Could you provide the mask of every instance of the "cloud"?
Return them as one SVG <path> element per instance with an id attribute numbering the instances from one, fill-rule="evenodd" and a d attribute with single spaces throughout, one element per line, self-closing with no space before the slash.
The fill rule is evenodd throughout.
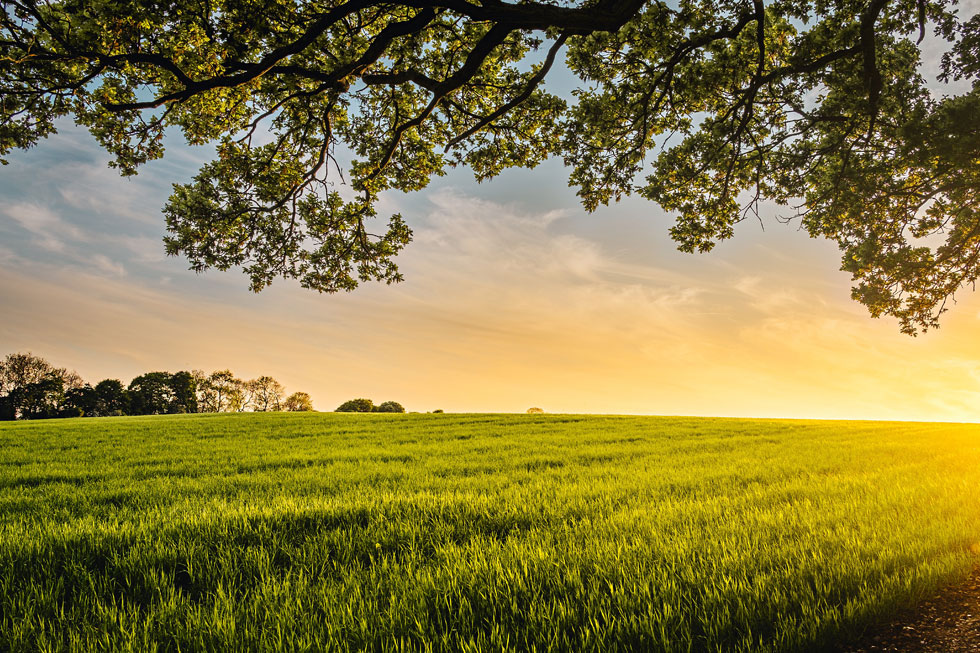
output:
<path id="1" fill-rule="evenodd" d="M 163 242 L 160 238 L 142 236 L 108 235 L 102 241 L 122 248 L 132 253 L 130 259 L 142 263 L 157 263 L 167 258 Z"/>
<path id="2" fill-rule="evenodd" d="M 0 245 L 0 266 L 16 266 L 24 264 L 26 262 L 11 249 L 3 245 Z"/>
<path id="3" fill-rule="evenodd" d="M 60 253 L 66 251 L 68 242 L 76 242 L 85 240 L 86 236 L 75 226 L 66 222 L 57 214 L 49 208 L 36 203 L 28 202 L 18 202 L 6 206 L 3 210 L 5 215 L 34 236 L 33 242 L 42 248 L 51 252 Z"/>
<path id="4" fill-rule="evenodd" d="M 430 279 L 423 286 L 438 284 L 440 292 L 455 292 L 465 304 L 507 305 L 504 299 L 547 306 L 552 310 L 601 310 L 603 304 L 613 303 L 633 307 L 648 305 L 662 311 L 669 306 L 694 303 L 702 292 L 696 281 L 653 265 L 644 266 L 625 264 L 612 253 L 591 240 L 575 234 L 559 233 L 556 227 L 570 215 L 568 211 L 523 212 L 513 206 L 470 197 L 457 191 L 441 191 L 429 195 L 431 206 L 422 225 L 416 229 L 416 240 L 402 256 L 408 279 Z M 473 286 L 487 286 L 494 296 L 474 295 Z"/>
<path id="5" fill-rule="evenodd" d="M 158 240 L 145 237 L 108 234 L 85 230 L 67 221 L 51 208 L 34 202 L 16 202 L 3 208 L 3 214 L 32 236 L 31 242 L 54 257 L 36 261 L 33 265 L 72 265 L 87 269 L 93 269 L 111 276 L 122 276 L 126 274 L 125 266 L 105 253 L 119 254 L 121 249 L 132 252 L 137 260 L 144 262 L 157 262 L 164 259 L 163 246 Z M 0 262 L 24 261 L 11 250 L 5 248 L 0 254 Z"/>
<path id="6" fill-rule="evenodd" d="M 92 262 L 96 269 L 111 276 L 121 277 L 126 275 L 126 271 L 123 265 L 113 261 L 103 254 L 97 254 L 92 257 Z"/>

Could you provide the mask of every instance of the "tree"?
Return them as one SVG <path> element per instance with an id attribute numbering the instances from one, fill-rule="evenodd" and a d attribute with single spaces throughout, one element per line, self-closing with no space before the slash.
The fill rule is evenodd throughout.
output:
<path id="1" fill-rule="evenodd" d="M 304 392 L 295 392 L 285 399 L 283 403 L 283 409 L 287 411 L 296 412 L 306 412 L 314 410 L 312 402 L 309 394 Z"/>
<path id="2" fill-rule="evenodd" d="M 231 371 L 226 369 L 213 372 L 198 386 L 198 396 L 200 412 L 235 412 L 244 406 L 243 382 L 234 376 Z"/>
<path id="3" fill-rule="evenodd" d="M 235 383 L 227 396 L 228 400 L 227 412 L 244 412 L 248 406 L 249 398 L 245 386 L 245 382 L 239 379 L 235 379 Z"/>
<path id="4" fill-rule="evenodd" d="M 47 419 L 61 417 L 80 416 L 80 409 L 75 407 L 76 400 L 86 404 L 85 391 L 86 386 L 76 372 L 70 372 L 61 367 L 47 373 L 38 381 L 22 386 L 11 394 L 19 398 L 19 413 L 23 419 Z"/>
<path id="5" fill-rule="evenodd" d="M 197 380 L 195 376 L 192 372 L 184 371 L 180 371 L 171 375 L 168 383 L 173 397 L 167 412 L 174 413 L 194 413 L 198 412 L 197 392 Z"/>
<path id="6" fill-rule="evenodd" d="M 10 421 L 15 420 L 17 416 L 16 403 L 16 397 L 9 395 L 0 396 L 0 421 Z"/>
<path id="7" fill-rule="evenodd" d="M 129 398 L 126 390 L 121 381 L 114 379 L 106 379 L 98 383 L 94 388 L 98 398 L 97 414 L 100 416 L 114 416 L 127 414 L 129 411 Z"/>
<path id="8" fill-rule="evenodd" d="M 130 384 L 128 390 L 131 414 L 140 415 L 166 414 L 170 412 L 175 400 L 175 395 L 170 384 L 171 376 L 168 372 L 149 372 L 133 379 Z"/>
<path id="9" fill-rule="evenodd" d="M 71 370 L 64 368 L 57 368 L 56 371 L 61 378 L 63 382 L 65 390 L 80 389 L 87 385 L 81 376 L 77 371 Z"/>
<path id="10" fill-rule="evenodd" d="M 277 411 L 282 409 L 282 400 L 284 393 L 284 388 L 280 383 L 270 376 L 260 376 L 259 378 L 246 382 L 245 386 L 249 395 L 249 404 L 253 410 L 258 412 Z"/>
<path id="11" fill-rule="evenodd" d="M 54 368 L 44 359 L 28 352 L 9 354 L 0 362 L 0 420 L 14 420 L 21 416 L 24 408 L 25 398 L 25 390 L 29 385 L 41 382 Z"/>
<path id="12" fill-rule="evenodd" d="M 26 385 L 18 389 L 20 400 L 20 416 L 24 419 L 47 419 L 58 417 L 64 407 L 65 395 L 64 379 L 57 370 L 47 373 L 41 380 Z"/>
<path id="13" fill-rule="evenodd" d="M 94 417 L 99 415 L 99 396 L 96 390 L 91 386 L 86 384 L 80 388 L 72 388 L 65 391 L 64 396 L 64 402 L 60 412 L 60 417 Z"/>
<path id="14" fill-rule="evenodd" d="M 400 403 L 393 401 L 385 401 L 374 408 L 374 412 L 385 413 L 406 413 L 405 408 Z"/>
<path id="15" fill-rule="evenodd" d="M 348 400 L 335 409 L 335 412 L 363 412 L 368 413 L 373 411 L 375 407 L 372 400 L 364 398 L 358 398 L 356 399 Z"/>
<path id="16" fill-rule="evenodd" d="M 7 355 L 0 363 L 0 419 L 14 419 L 21 417 L 28 419 L 35 419 L 56 417 L 64 407 L 67 391 L 81 389 L 85 384 L 78 373 L 64 368 L 55 368 L 44 359 L 28 352 Z"/>
<path id="17" fill-rule="evenodd" d="M 29 353 L 22 353 L 8 354 L 0 363 L 0 395 L 6 395 L 15 390 L 29 384 L 39 382 L 56 369 L 47 360 Z"/>
<path id="18" fill-rule="evenodd" d="M 68 115 L 91 130 L 125 176 L 163 153 L 163 133 L 176 127 L 190 143 L 216 142 L 218 155 L 189 184 L 178 184 L 165 207 L 168 253 L 186 255 L 193 269 L 242 267 L 256 292 L 282 276 L 319 291 L 351 290 L 364 280 L 400 281 L 394 258 L 412 236 L 399 214 L 380 230 L 370 226 L 380 192 L 416 191 L 448 166 L 467 165 L 481 181 L 510 166 L 533 167 L 549 156 L 562 157 L 588 211 L 635 192 L 677 214 L 671 234 L 684 252 L 708 251 L 765 202 L 776 202 L 812 235 L 836 240 L 855 285 L 852 294 L 875 315 L 895 315 L 906 333 L 933 326 L 955 292 L 980 276 L 980 132 L 975 128 L 980 102 L 980 17 L 958 19 L 949 0 L 843 0 L 833 3 L 693 0 L 681 3 L 623 0 L 512 3 L 462 0 L 190 1 L 180 4 L 141 1 L 3 0 L 0 39 L 0 156 L 54 132 L 57 118 Z M 963 94 L 931 93 L 920 71 L 920 43 L 928 31 L 948 44 L 938 77 L 975 83 Z M 560 57 L 580 82 L 570 98 L 550 94 L 542 83 Z M 344 168 L 353 195 L 340 196 L 327 172 Z M 353 154 L 349 165 L 338 160 L 345 149 Z"/>

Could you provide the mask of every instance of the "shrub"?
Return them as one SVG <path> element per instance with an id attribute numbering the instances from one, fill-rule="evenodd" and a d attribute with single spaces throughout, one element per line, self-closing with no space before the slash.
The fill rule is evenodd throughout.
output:
<path id="1" fill-rule="evenodd" d="M 372 412 L 374 409 L 374 405 L 372 400 L 364 398 L 357 398 L 345 402 L 334 411 L 337 412 Z"/>
<path id="2" fill-rule="evenodd" d="M 405 408 L 400 403 L 393 401 L 386 401 L 375 407 L 375 412 L 384 413 L 406 413 Z"/>
<path id="3" fill-rule="evenodd" d="M 434 413 L 440 413 L 438 414 L 444 413 L 444 410 L 442 409 L 437 409 L 432 411 Z"/>
<path id="4" fill-rule="evenodd" d="M 526 413 L 529 414 L 542 414 L 546 411 L 538 407 L 532 407 L 527 409 Z"/>

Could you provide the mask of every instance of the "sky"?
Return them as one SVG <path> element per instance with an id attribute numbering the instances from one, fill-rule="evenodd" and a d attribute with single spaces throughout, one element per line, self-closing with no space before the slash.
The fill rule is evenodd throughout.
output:
<path id="1" fill-rule="evenodd" d="M 522 412 L 534 405 L 548 412 L 980 421 L 980 297 L 965 289 L 937 329 L 914 338 L 901 334 L 893 318 L 874 319 L 850 297 L 850 283 L 835 245 L 772 219 L 742 222 L 733 238 L 706 255 L 677 253 L 667 233 L 673 219 L 654 204 L 634 197 L 589 215 L 580 207 L 560 162 L 550 161 L 534 170 L 513 170 L 479 185 L 465 169 L 452 172 L 418 193 L 384 195 L 378 215 L 401 212 L 414 231 L 414 240 L 398 258 L 406 281 L 395 285 L 365 284 L 352 293 L 321 295 L 283 279 L 255 295 L 240 271 L 193 273 L 184 259 L 165 256 L 163 208 L 173 183 L 187 183 L 212 152 L 169 138 L 165 159 L 147 164 L 135 178 L 120 177 L 88 132 L 64 121 L 58 133 L 27 152 L 14 152 L 0 172 L 0 355 L 29 350 L 94 382 L 106 378 L 130 379 L 149 370 L 230 369 L 245 380 L 269 373 L 292 391 L 309 391 L 318 410 L 330 410 L 354 396 L 398 401 L 411 411 Z"/>

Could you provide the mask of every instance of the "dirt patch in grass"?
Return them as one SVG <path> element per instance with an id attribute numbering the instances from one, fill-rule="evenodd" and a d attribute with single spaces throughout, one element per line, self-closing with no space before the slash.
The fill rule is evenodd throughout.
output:
<path id="1" fill-rule="evenodd" d="M 858 643 L 838 649 L 846 653 L 893 652 L 916 653 L 974 653 L 980 650 L 980 569 L 979 567 L 965 583 L 950 587 L 937 596 L 925 602 L 913 610 L 897 616 L 893 622 L 869 631 Z"/>

